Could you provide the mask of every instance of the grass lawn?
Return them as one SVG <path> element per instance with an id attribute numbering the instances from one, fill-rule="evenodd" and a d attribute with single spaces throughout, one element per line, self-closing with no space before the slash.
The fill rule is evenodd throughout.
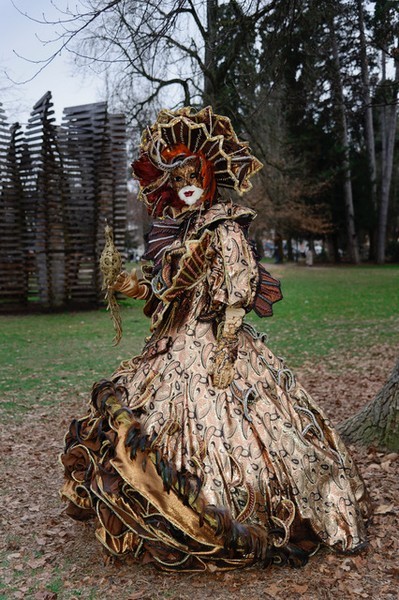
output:
<path id="1" fill-rule="evenodd" d="M 260 331 L 268 333 L 270 346 L 274 352 L 285 357 L 289 366 L 298 367 L 306 361 L 345 350 L 355 353 L 365 352 L 375 343 L 399 344 L 399 267 L 318 267 L 308 268 L 291 265 L 269 265 L 271 272 L 281 279 L 284 299 L 275 306 L 273 318 L 261 319 L 251 312 L 246 319 Z M 100 378 L 109 376 L 120 361 L 139 353 L 148 332 L 149 321 L 142 313 L 142 302 L 125 300 L 122 309 L 124 335 L 119 347 L 112 347 L 113 328 L 109 317 L 105 310 L 53 314 L 7 315 L 0 316 L 0 388 L 13 407 L 15 395 L 21 410 L 44 395 L 46 402 L 51 402 L 51 394 L 61 390 L 87 394 L 93 382 Z"/>
<path id="2" fill-rule="evenodd" d="M 366 348 L 378 343 L 388 342 L 399 346 L 399 267 L 317 267 L 307 268 L 288 265 L 280 269 L 272 264 L 272 270 L 281 280 L 284 299 L 274 307 L 274 316 L 270 319 L 260 319 L 252 312 L 247 319 L 254 324 L 256 328 L 269 333 L 269 343 L 272 349 L 286 358 L 288 363 L 293 366 L 301 366 L 305 360 L 313 360 L 333 352 L 347 351 L 358 354 Z"/>

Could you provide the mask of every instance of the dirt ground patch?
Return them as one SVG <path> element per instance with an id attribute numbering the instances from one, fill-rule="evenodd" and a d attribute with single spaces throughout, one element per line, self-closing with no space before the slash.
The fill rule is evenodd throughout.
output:
<path id="1" fill-rule="evenodd" d="M 399 492 L 398 454 L 354 447 L 353 453 L 370 490 L 375 506 L 374 517 L 369 526 L 370 545 L 367 551 L 357 556 L 338 556 L 325 549 L 313 556 L 304 568 L 274 567 L 266 569 L 255 567 L 240 571 L 199 574 L 167 574 L 156 571 L 151 565 L 141 566 L 130 560 L 106 563 L 100 545 L 95 539 L 92 525 L 75 524 L 65 516 L 58 495 L 63 473 L 58 458 L 63 442 L 63 435 L 71 419 L 84 413 L 85 395 L 60 391 L 57 395 L 57 408 L 43 407 L 42 400 L 34 399 L 30 409 L 17 424 L 3 426 L 0 447 L 2 459 L 0 469 L 2 534 L 0 544 L 2 575 L 0 590 L 0 598 L 44 600 L 110 599 L 114 600 L 201 599 L 304 599 L 308 600 L 373 599 L 396 600 L 398 591 L 399 513 L 397 499 Z M 360 406 L 373 397 L 385 381 L 397 358 L 395 349 L 389 345 L 376 347 L 360 356 L 331 355 L 319 364 L 305 364 L 296 375 L 336 424 L 355 412 Z M 26 406 L 32 402 L 29 397 L 20 400 Z"/>

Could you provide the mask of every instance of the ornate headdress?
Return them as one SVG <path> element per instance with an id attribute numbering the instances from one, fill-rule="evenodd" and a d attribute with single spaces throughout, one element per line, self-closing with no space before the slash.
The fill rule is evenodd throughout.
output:
<path id="1" fill-rule="evenodd" d="M 140 148 L 140 158 L 133 163 L 133 174 L 140 184 L 139 198 L 145 203 L 152 216 L 160 216 L 170 194 L 169 171 L 180 165 L 190 156 L 203 157 L 211 166 L 216 185 L 232 189 L 241 194 L 253 188 L 249 178 L 262 168 L 263 164 L 252 155 L 247 142 L 239 141 L 229 118 L 213 113 L 212 107 L 209 106 L 197 112 L 188 106 L 176 111 L 161 110 L 155 123 L 144 131 Z M 168 148 L 183 147 L 187 150 L 180 156 L 175 156 L 172 161 L 168 160 Z"/>

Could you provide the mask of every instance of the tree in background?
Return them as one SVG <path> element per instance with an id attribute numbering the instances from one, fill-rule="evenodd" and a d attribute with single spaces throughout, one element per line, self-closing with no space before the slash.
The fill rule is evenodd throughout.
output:
<path id="1" fill-rule="evenodd" d="M 380 262 L 384 261 L 391 198 L 396 189 L 392 187 L 398 95 L 398 37 L 399 3 L 394 0 L 377 0 L 373 2 L 341 0 L 311 0 L 279 2 L 275 0 L 166 0 L 161 3 L 154 0 L 82 0 L 80 8 L 66 8 L 62 19 L 64 30 L 58 43 L 76 52 L 78 64 L 107 69 L 107 87 L 114 102 L 123 108 L 135 128 L 140 131 L 162 106 L 213 104 L 215 111 L 229 115 L 241 136 L 247 137 L 256 153 L 266 165 L 261 181 L 263 189 L 255 200 L 262 219 L 270 226 L 281 228 L 284 235 L 310 235 L 309 231 L 329 237 L 336 258 L 341 247 L 346 247 L 349 260 L 359 262 L 359 241 L 370 240 L 370 254 Z M 319 220 L 320 227 L 306 224 L 311 215 Z M 286 215 L 297 214 L 288 224 Z"/>
<path id="2" fill-rule="evenodd" d="M 399 68 L 399 2 L 392 0 L 376 0 L 375 5 L 375 10 L 373 22 L 374 41 L 380 49 L 381 75 L 377 91 L 376 99 L 380 104 L 378 112 L 380 121 L 381 158 L 380 189 L 378 224 L 377 262 L 383 263 L 385 259 L 386 237 L 391 183 L 398 114 Z M 389 77 L 387 71 L 387 62 L 392 57 L 394 66 L 394 77 Z"/>

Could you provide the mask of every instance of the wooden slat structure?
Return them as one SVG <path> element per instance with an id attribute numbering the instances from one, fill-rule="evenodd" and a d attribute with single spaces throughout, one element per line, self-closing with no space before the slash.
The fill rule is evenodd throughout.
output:
<path id="1" fill-rule="evenodd" d="M 126 131 L 124 115 L 110 115 L 105 102 L 69 108 L 65 109 L 62 125 L 56 126 L 50 91 L 35 104 L 24 134 L 17 123 L 10 128 L 0 107 L 0 310 L 35 307 L 52 308 L 96 305 L 102 300 L 101 283 L 98 267 L 99 258 L 104 242 L 103 232 L 106 220 L 114 227 L 116 245 L 123 253 L 125 236 L 127 191 L 126 144 Z"/>
<path id="2" fill-rule="evenodd" d="M 5 118 L 4 111 L 0 110 L 0 237 L 0 281 L 1 297 L 8 304 L 19 304 L 24 302 L 28 292 L 28 271 L 26 267 L 25 236 L 26 227 L 23 200 L 24 196 L 20 170 L 17 166 L 23 162 L 23 151 L 22 132 L 17 122 L 10 128 Z"/>

